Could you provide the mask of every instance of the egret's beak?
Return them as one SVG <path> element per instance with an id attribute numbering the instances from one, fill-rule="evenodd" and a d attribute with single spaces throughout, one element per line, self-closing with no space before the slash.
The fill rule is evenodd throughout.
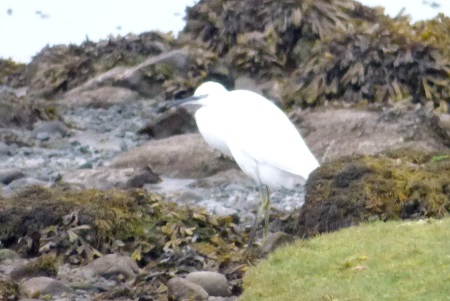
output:
<path id="1" fill-rule="evenodd" d="M 187 103 L 192 104 L 196 104 L 199 102 L 197 101 L 207 97 L 207 95 L 201 95 L 195 96 L 196 95 L 187 98 L 176 100 L 170 101 L 172 102 L 167 103 L 167 108 L 169 108 L 183 104 Z"/>
<path id="2" fill-rule="evenodd" d="M 190 97 L 182 99 L 174 100 L 169 100 L 165 102 L 159 103 L 156 109 L 159 113 L 165 112 L 167 110 L 173 107 L 188 103 L 191 104 L 197 104 L 199 100 L 200 100 L 207 97 L 207 95 L 203 95 L 195 96 L 195 95 Z"/>

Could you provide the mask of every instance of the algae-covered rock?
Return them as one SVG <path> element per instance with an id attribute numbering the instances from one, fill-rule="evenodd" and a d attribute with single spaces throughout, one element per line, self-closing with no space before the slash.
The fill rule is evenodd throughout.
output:
<path id="1" fill-rule="evenodd" d="M 431 153 L 410 149 L 399 149 L 394 151 L 388 151 L 376 156 L 368 156 L 346 157 L 333 161 L 325 163 L 310 175 L 307 185 L 307 195 L 299 216 L 297 234 L 302 237 L 335 230 L 357 224 L 364 221 L 378 220 L 404 219 L 426 217 L 439 218 L 450 212 L 450 158 L 449 153 Z"/>
<path id="2" fill-rule="evenodd" d="M 146 269 L 138 277 L 139 288 L 126 293 L 132 299 L 144 293 L 158 300 L 167 293 L 162 288 L 173 275 L 190 271 L 211 269 L 220 272 L 230 279 L 235 290 L 240 292 L 242 276 L 252 258 L 245 255 L 243 246 L 248 237 L 233 222 L 233 217 L 217 217 L 198 207 L 182 207 L 159 196 L 143 190 L 114 191 L 86 190 L 78 191 L 62 185 L 52 188 L 32 187 L 10 198 L 0 198 L 0 242 L 11 249 L 15 249 L 25 255 L 56 254 L 64 261 L 76 265 L 84 264 L 110 253 L 120 254 L 128 257 Z M 122 295 L 121 286 L 116 293 Z"/>
<path id="3" fill-rule="evenodd" d="M 10 198 L 0 199 L 0 239 L 3 244 L 31 255 L 55 251 L 67 261 L 74 263 L 89 261 L 106 253 L 119 252 L 131 255 L 133 259 L 145 262 L 160 256 L 164 257 L 175 252 L 181 256 L 185 247 L 192 248 L 201 253 L 204 248 L 209 248 L 213 251 L 204 255 L 220 261 L 221 257 L 237 251 L 233 260 L 239 260 L 239 250 L 234 250 L 234 245 L 243 245 L 246 236 L 238 232 L 230 217 L 220 218 L 209 214 L 202 208 L 180 207 L 174 203 L 164 201 L 160 196 L 140 190 L 120 191 L 107 191 L 93 190 L 75 191 L 58 188 L 47 189 L 35 186 L 28 189 Z M 170 262 L 177 260 L 177 256 L 171 255 Z"/>
<path id="4" fill-rule="evenodd" d="M 55 277 L 58 273 L 58 269 L 56 263 L 56 256 L 53 254 L 49 254 L 47 255 L 43 255 L 32 261 L 22 266 L 17 267 L 12 270 L 9 275 L 12 280 L 19 282 L 25 279 L 41 276 L 51 277 Z"/>
<path id="5" fill-rule="evenodd" d="M 124 37 L 113 38 L 95 43 L 88 40 L 80 45 L 61 45 L 45 48 L 37 55 L 33 59 L 27 66 L 25 72 L 26 83 L 30 86 L 30 93 L 41 96 L 47 97 L 51 97 L 56 94 L 65 92 L 80 85 L 95 75 L 113 68 L 117 66 L 126 66 L 138 64 L 150 56 L 159 54 L 172 48 L 174 44 L 174 40 L 172 36 L 156 32 L 149 32 L 138 35 L 128 35 Z"/>
<path id="6" fill-rule="evenodd" d="M 310 106 L 321 105 L 330 100 L 339 99 L 349 102 L 390 103 L 405 100 L 425 104 L 430 101 L 437 107 L 450 101 L 450 63 L 441 53 L 436 46 L 425 44 L 400 33 L 386 26 L 380 26 L 377 30 L 365 29 L 359 32 L 339 35 L 329 40 L 319 42 L 312 50 L 306 63 L 300 64 L 286 85 L 284 97 L 287 105 L 297 104 L 303 106 Z"/>
<path id="7" fill-rule="evenodd" d="M 0 85 L 7 85 L 12 87 L 16 87 L 23 86 L 23 73 L 25 69 L 26 65 L 25 64 L 17 63 L 9 59 L 4 59 L 0 58 Z"/>
<path id="8" fill-rule="evenodd" d="M 53 120 L 59 118 L 58 114 L 52 104 L 43 102 L 44 101 L 27 97 L 18 97 L 11 89 L 0 89 L 0 128 L 9 127 L 20 127 L 28 129 L 31 129 L 34 123 L 40 120 Z"/>
<path id="9" fill-rule="evenodd" d="M 19 300 L 19 288 L 17 284 L 13 282 L 10 281 L 0 280 L 0 300 L 11 301 Z"/>

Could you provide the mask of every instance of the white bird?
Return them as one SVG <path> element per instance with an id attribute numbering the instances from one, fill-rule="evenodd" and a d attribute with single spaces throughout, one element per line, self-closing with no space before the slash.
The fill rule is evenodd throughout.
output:
<path id="1" fill-rule="evenodd" d="M 269 219 L 270 198 L 269 197 L 268 186 L 272 188 L 286 188 L 291 189 L 297 184 L 304 184 L 311 172 L 320 165 L 295 127 L 282 110 L 269 100 L 259 94 L 246 90 L 227 91 L 221 84 L 214 82 L 206 82 L 199 86 L 192 97 L 177 101 L 179 103 L 190 103 L 202 106 L 195 113 L 196 123 L 201 134 L 208 144 L 224 154 L 234 158 L 239 167 L 259 185 L 261 204 L 249 240 L 248 247 L 252 246 L 256 230 L 256 226 L 263 210 L 265 215 L 264 239 L 266 237 Z"/>

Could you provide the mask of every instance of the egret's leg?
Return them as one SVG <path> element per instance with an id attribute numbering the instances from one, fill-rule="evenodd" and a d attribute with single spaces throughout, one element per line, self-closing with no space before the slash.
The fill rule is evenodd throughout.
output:
<path id="1" fill-rule="evenodd" d="M 262 190 L 261 195 L 262 207 L 264 211 L 265 224 L 264 226 L 263 237 L 263 241 L 264 243 L 266 239 L 268 234 L 269 221 L 270 213 L 270 201 L 269 190 L 267 185 L 262 185 L 260 189 Z"/>
<path id="2" fill-rule="evenodd" d="M 259 188 L 260 204 L 253 225 L 249 238 L 248 245 L 246 245 L 250 248 L 252 246 L 256 236 L 256 232 L 259 221 L 264 210 L 265 218 L 265 225 L 263 233 L 263 242 L 266 239 L 268 230 L 270 202 L 268 186 L 263 184 L 261 184 Z"/>

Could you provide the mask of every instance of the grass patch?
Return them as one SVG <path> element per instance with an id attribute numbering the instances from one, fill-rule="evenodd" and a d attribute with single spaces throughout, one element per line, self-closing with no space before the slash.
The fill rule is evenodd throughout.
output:
<path id="1" fill-rule="evenodd" d="M 442 220 L 382 222 L 376 222 L 349 228 L 336 232 L 322 235 L 312 239 L 298 241 L 292 245 L 278 250 L 257 266 L 248 271 L 244 279 L 244 293 L 239 301 L 254 300 L 422 300 L 450 300 L 450 217 Z"/>

